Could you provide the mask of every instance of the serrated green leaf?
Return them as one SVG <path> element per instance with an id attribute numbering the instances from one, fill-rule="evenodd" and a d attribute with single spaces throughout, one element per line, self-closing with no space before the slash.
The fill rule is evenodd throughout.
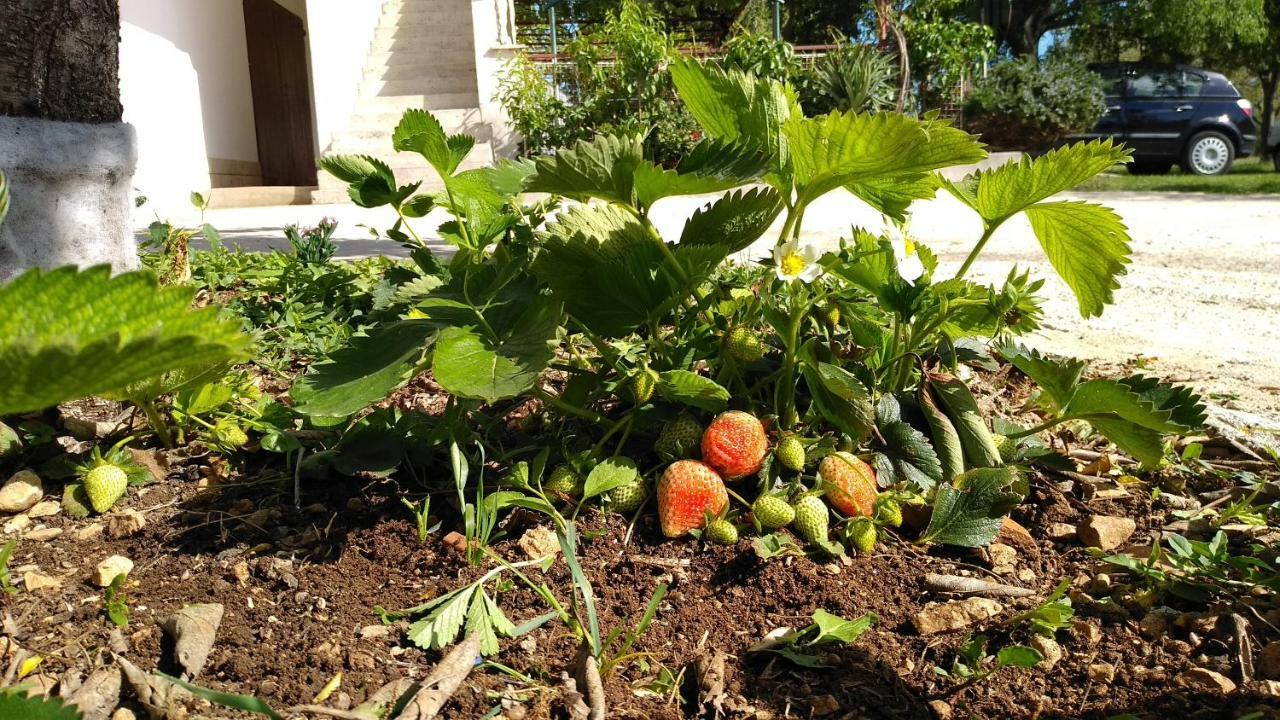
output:
<path id="1" fill-rule="evenodd" d="M 38 410 L 68 400 L 115 391 L 168 373 L 183 373 L 192 376 L 214 366 L 247 358 L 250 343 L 233 322 L 220 319 L 217 306 L 191 310 L 192 289 L 178 286 L 159 288 L 150 273 L 134 272 L 111 277 L 110 267 L 100 266 L 81 271 L 72 266 L 50 271 L 31 269 L 0 289 L 0 415 Z"/>
<path id="2" fill-rule="evenodd" d="M 815 408 L 831 423 L 857 442 L 869 435 L 875 420 L 869 392 L 853 374 L 833 364 L 822 362 L 809 361 L 802 364 L 802 371 Z"/>
<path id="3" fill-rule="evenodd" d="M 1203 428 L 1207 420 L 1206 408 L 1201 397 L 1188 387 L 1163 383 L 1156 379 L 1138 374 L 1118 380 L 1124 385 L 1150 403 L 1158 410 L 1170 412 L 1169 420 L 1189 432 Z"/>
<path id="4" fill-rule="evenodd" d="M 783 209 L 782 197 L 772 188 L 754 188 L 749 190 L 732 192 L 695 212 L 686 223 L 681 234 L 680 245 L 723 245 L 729 253 L 738 252 L 748 247 L 766 232 Z"/>
<path id="5" fill-rule="evenodd" d="M 878 447 L 873 459 L 877 472 L 877 480 L 883 486 L 906 482 L 924 493 L 930 492 L 942 479 L 942 466 L 935 450 L 925 435 L 910 425 L 900 420 L 887 421 L 880 417 L 878 421 L 878 428 L 885 445 Z"/>
<path id="6" fill-rule="evenodd" d="M 325 361 L 317 364 L 293 385 L 291 394 L 298 412 L 308 415 L 327 417 L 346 417 L 384 399 L 399 386 L 410 379 L 415 369 L 421 366 L 424 354 L 434 342 L 437 324 L 422 320 L 404 320 L 352 337 L 346 346 L 336 351 Z"/>
<path id="7" fill-rule="evenodd" d="M 433 602 L 406 611 L 407 615 L 427 611 L 427 615 L 411 624 L 407 632 L 408 639 L 422 649 L 435 650 L 442 649 L 453 643 L 465 623 L 472 596 L 477 592 L 479 586 L 472 584 L 451 592 Z"/>
<path id="8" fill-rule="evenodd" d="M 393 147 L 400 152 L 417 152 L 447 181 L 470 152 L 474 145 L 474 138 L 464 135 L 447 136 L 438 120 L 430 113 L 421 109 L 411 109 L 406 111 L 393 133 Z"/>
<path id="9" fill-rule="evenodd" d="M 1040 203 L 1026 209 L 1025 213 L 1050 263 L 1075 294 L 1081 315 L 1086 318 L 1101 315 L 1105 306 L 1112 302 L 1114 290 L 1120 286 L 1116 278 L 1126 273 L 1125 266 L 1130 262 L 1130 247 L 1127 229 L 1115 212 L 1101 206 L 1078 202 Z"/>
<path id="10" fill-rule="evenodd" d="M 662 168 L 649 162 L 641 163 L 635 168 L 634 189 L 636 207 L 646 208 L 664 197 L 713 193 L 742 186 L 759 178 L 768 168 L 768 157 L 743 145 L 733 145 L 708 137 L 700 142 L 682 160 L 675 170 Z"/>
<path id="11" fill-rule="evenodd" d="M 727 255 L 727 247 L 716 245 L 667 247 L 631 214 L 615 205 L 576 206 L 560 214 L 548 228 L 543 247 L 533 265 L 535 275 L 550 286 L 554 296 L 563 302 L 568 312 L 595 332 L 609 338 L 624 335 L 649 322 L 663 317 L 678 303 L 689 295 Z"/>
<path id="12" fill-rule="evenodd" d="M 800 202 L 807 202 L 841 186 L 868 181 L 880 181 L 893 176 L 917 177 L 921 174 L 944 167 L 975 162 L 987 156 L 980 144 L 969 135 L 939 122 L 924 123 L 902 115 L 887 113 L 872 115 L 837 112 L 815 118 L 792 119 L 784 128 L 790 150 Z"/>
<path id="13" fill-rule="evenodd" d="M 720 412 L 726 408 L 730 397 L 728 390 L 713 380 L 685 370 L 673 370 L 660 373 L 656 392 L 669 401 L 679 403 L 710 412 Z"/>
<path id="14" fill-rule="evenodd" d="M 64 704 L 62 700 L 57 698 L 46 698 L 39 695 L 27 697 L 25 693 L 12 689 L 0 690 L 0 718 L 16 720 L 82 720 L 82 714 L 73 706 Z"/>
<path id="15" fill-rule="evenodd" d="M 583 501 L 596 497 L 634 481 L 639 475 L 639 471 L 634 461 L 625 457 L 612 457 L 604 460 L 596 464 L 587 477 L 584 484 Z"/>
<path id="16" fill-rule="evenodd" d="M 1085 382 L 1079 386 L 1072 400 L 1066 407 L 1066 413 L 1076 415 L 1088 415 L 1092 421 L 1093 414 L 1111 414 L 1142 427 L 1161 433 L 1176 433 L 1184 428 L 1172 421 L 1170 411 L 1160 409 L 1128 386 L 1118 381 L 1102 379 Z"/>
<path id="17" fill-rule="evenodd" d="M 561 318 L 559 304 L 544 296 L 539 296 L 528 303 L 496 332 L 503 333 L 495 339 L 476 326 L 448 327 L 441 331 L 436 342 L 432 367 L 436 381 L 447 391 L 460 397 L 482 400 L 491 403 L 501 399 L 517 396 L 530 388 L 554 355 L 554 342 Z"/>
<path id="18" fill-rule="evenodd" d="M 928 200 L 934 197 L 942 184 L 934 173 L 919 174 L 867 180 L 849 184 L 845 186 L 847 190 L 879 212 L 894 219 L 901 221 L 906 220 L 906 209 L 917 200 Z"/>
<path id="19" fill-rule="evenodd" d="M 963 201 L 971 200 L 971 206 L 987 221 L 1003 220 L 1033 205 L 1071 188 L 1119 163 L 1128 161 L 1130 152 L 1109 140 L 1075 144 L 1059 148 L 1037 158 L 1025 157 L 1020 161 L 977 173 L 969 186 L 972 194 L 963 191 L 956 196 Z"/>
<path id="20" fill-rule="evenodd" d="M 781 129 L 789 120 L 803 116 L 793 90 L 775 81 L 761 79 L 733 70 L 726 71 L 693 59 L 681 59 L 671 65 L 672 80 L 685 107 L 709 136 L 727 142 L 740 144 L 772 157 L 775 169 L 785 168 L 790 162 L 787 140 Z"/>
<path id="21" fill-rule="evenodd" d="M 1018 495 L 1009 491 L 1016 478 L 1011 468 L 982 468 L 969 471 L 960 476 L 951 484 L 939 486 L 930 522 L 920 541 L 970 547 L 984 546 L 994 541 L 1001 527 L 1004 515 L 1021 499 Z"/>
<path id="22" fill-rule="evenodd" d="M 526 182 L 526 189 L 531 192 L 543 192 L 583 201 L 593 198 L 632 205 L 636 170 L 646 163 L 643 154 L 643 138 L 638 135 L 624 136 L 600 135 L 590 140 L 580 140 L 571 147 L 562 149 L 554 155 L 537 157 L 534 162 L 536 171 Z"/>
<path id="23" fill-rule="evenodd" d="M 1046 357 L 1035 351 L 1019 347 L 1003 348 L 1001 354 L 1016 367 L 1039 385 L 1059 409 L 1067 407 L 1074 395 L 1085 366 L 1083 361 L 1068 358 L 1057 360 Z"/>

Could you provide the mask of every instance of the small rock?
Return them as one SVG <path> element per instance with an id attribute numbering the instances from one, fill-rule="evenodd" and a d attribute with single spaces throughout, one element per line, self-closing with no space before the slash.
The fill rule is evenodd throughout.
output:
<path id="1" fill-rule="evenodd" d="M 1043 660 L 1038 665 L 1041 669 L 1050 670 L 1060 661 L 1063 656 L 1063 651 L 1060 645 L 1052 638 L 1041 635 L 1034 635 L 1031 639 L 1029 645 L 1043 656 Z"/>
<path id="2" fill-rule="evenodd" d="M 380 637 L 384 637 L 390 634 L 391 627 L 387 625 L 382 625 L 368 625 L 361 628 L 359 632 L 359 636 L 364 639 Z"/>
<path id="3" fill-rule="evenodd" d="M 1245 690 L 1253 694 L 1270 697 L 1280 697 L 1280 681 L 1272 680 L 1258 680 L 1245 685 Z"/>
<path id="4" fill-rule="evenodd" d="M 31 519 L 25 514 L 15 516 L 6 522 L 3 527 L 4 534 L 10 534 L 18 532 L 24 529 L 30 525 Z"/>
<path id="5" fill-rule="evenodd" d="M 1257 670 L 1261 678 L 1267 680 L 1280 680 L 1280 641 L 1273 641 L 1264 646 L 1260 652 L 1257 664 Z"/>
<path id="6" fill-rule="evenodd" d="M 912 621 L 919 635 L 929 635 L 954 630 L 962 629 L 982 620 L 995 616 L 1003 610 L 1003 606 L 996 601 L 986 598 L 973 597 L 965 600 L 929 606 L 914 615 Z"/>
<path id="7" fill-rule="evenodd" d="M 1140 631 L 1147 637 L 1154 639 L 1164 635 L 1176 614 L 1171 608 L 1157 608 L 1144 616 L 1139 622 Z"/>
<path id="8" fill-rule="evenodd" d="M 118 708 L 111 716 L 110 720 L 136 720 L 136 716 L 133 711 L 126 708 Z"/>
<path id="9" fill-rule="evenodd" d="M 1024 568 L 1018 571 L 1017 576 L 1018 580 L 1025 583 L 1033 583 L 1037 578 L 1036 573 L 1029 568 Z"/>
<path id="10" fill-rule="evenodd" d="M 27 510 L 37 504 L 44 495 L 44 490 L 40 478 L 35 472 L 28 470 L 22 470 L 12 475 L 0 490 L 0 512 L 17 513 Z"/>
<path id="11" fill-rule="evenodd" d="M 1078 539 L 1084 546 L 1100 549 L 1104 551 L 1111 551 L 1123 545 L 1133 534 L 1136 528 L 1136 522 L 1130 518 L 1101 515 L 1091 515 L 1076 527 Z"/>
<path id="12" fill-rule="evenodd" d="M 376 667 L 376 661 L 373 655 L 364 651 L 350 651 L 348 657 L 348 665 L 351 670 L 361 672 L 368 672 L 373 671 Z"/>
<path id="13" fill-rule="evenodd" d="M 128 509 L 108 515 L 106 531 L 110 537 L 118 539 L 136 534 L 145 527 L 145 516 L 139 511 L 132 509 Z"/>
<path id="14" fill-rule="evenodd" d="M 1018 554 L 1016 549 L 1003 543 L 995 542 L 987 546 L 987 551 L 993 565 L 1011 565 L 1016 563 L 1018 558 Z"/>
<path id="15" fill-rule="evenodd" d="M 1076 526 L 1066 523 L 1056 522 L 1050 524 L 1046 531 L 1047 536 L 1052 540 L 1058 542 L 1067 542 L 1074 541 L 1077 536 Z"/>
<path id="16" fill-rule="evenodd" d="M 250 573 L 248 563 L 243 560 L 236 562 L 231 569 L 233 577 L 239 585 L 243 586 L 247 585 L 250 579 Z"/>
<path id="17" fill-rule="evenodd" d="M 1076 618 L 1071 620 L 1070 627 L 1071 632 L 1074 638 L 1087 647 L 1091 648 L 1095 646 L 1101 641 L 1102 633 L 1100 629 L 1088 621 L 1082 618 Z"/>
<path id="18" fill-rule="evenodd" d="M 830 694 L 817 696 L 810 699 L 812 715 L 816 717 L 825 716 L 837 712 L 840 708 L 838 701 Z"/>
<path id="19" fill-rule="evenodd" d="M 529 529 L 522 535 L 518 543 L 521 550 L 531 559 L 537 559 L 559 552 L 560 548 L 558 538 L 555 532 L 546 526 L 538 526 Z"/>
<path id="20" fill-rule="evenodd" d="M 37 518 L 48 517 L 56 515 L 61 511 L 61 504 L 56 501 L 43 501 L 34 505 L 27 511 L 27 515 L 31 518 Z"/>
<path id="21" fill-rule="evenodd" d="M 1222 674 L 1211 670 L 1196 667 L 1184 672 L 1179 678 L 1180 683 L 1190 688 L 1200 691 L 1214 691 L 1224 694 L 1229 694 L 1237 688 L 1234 681 Z"/>
<path id="22" fill-rule="evenodd" d="M 1114 681 L 1116 670 L 1115 666 L 1107 663 L 1095 663 L 1088 666 L 1088 677 L 1090 681 L 1101 684 L 1108 685 Z"/>
<path id="23" fill-rule="evenodd" d="M 94 583 L 100 587 L 107 587 L 118 575 L 130 573 L 134 566 L 133 561 L 120 555 L 114 555 L 102 561 L 97 565 L 92 579 Z"/>
<path id="24" fill-rule="evenodd" d="M 63 532 L 63 528 L 49 528 L 47 527 L 32 531 L 26 534 L 26 539 L 31 541 L 44 542 L 60 536 Z"/>
<path id="25" fill-rule="evenodd" d="M 950 720 L 952 716 L 952 709 L 950 705 L 944 701 L 940 700 L 932 700 L 928 704 L 936 720 Z"/>
<path id="26" fill-rule="evenodd" d="M 62 582 L 56 578 L 34 571 L 29 571 L 23 574 L 24 586 L 28 592 L 36 592 L 47 589 L 54 590 L 61 588 Z"/>
<path id="27" fill-rule="evenodd" d="M 80 542 L 96 539 L 102 535 L 104 531 L 104 526 L 100 523 L 94 523 L 84 527 L 77 531 L 76 538 Z"/>

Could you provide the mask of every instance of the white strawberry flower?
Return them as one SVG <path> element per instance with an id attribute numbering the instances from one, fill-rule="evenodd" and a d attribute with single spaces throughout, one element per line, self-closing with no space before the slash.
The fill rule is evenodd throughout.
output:
<path id="1" fill-rule="evenodd" d="M 793 239 L 786 242 L 776 245 L 773 252 L 777 277 L 784 281 L 799 280 L 806 283 L 811 282 L 822 274 L 824 268 L 818 263 L 824 253 L 819 247 L 812 243 L 803 242 L 798 239 Z"/>
<path id="2" fill-rule="evenodd" d="M 909 238 L 908 223 L 899 224 L 894 222 L 887 222 L 886 227 L 886 233 L 892 246 L 898 273 L 905 282 L 911 285 L 925 274 L 925 268 L 916 249 L 915 243 Z"/>

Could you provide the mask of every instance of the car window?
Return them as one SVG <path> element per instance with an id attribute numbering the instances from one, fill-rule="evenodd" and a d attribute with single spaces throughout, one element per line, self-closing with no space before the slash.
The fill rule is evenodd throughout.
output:
<path id="1" fill-rule="evenodd" d="M 1124 78 L 1119 72 L 1101 72 L 1102 84 L 1105 96 L 1119 96 L 1123 94 Z"/>
<path id="2" fill-rule="evenodd" d="M 1136 98 L 1174 98 L 1179 97 L 1181 90 L 1181 73 L 1172 71 L 1139 71 L 1130 78 L 1129 85 L 1129 96 Z"/>
<path id="3" fill-rule="evenodd" d="M 1181 93 L 1183 97 L 1199 97 L 1202 93 L 1206 85 L 1207 79 L 1206 77 L 1197 73 L 1187 72 L 1182 73 Z"/>

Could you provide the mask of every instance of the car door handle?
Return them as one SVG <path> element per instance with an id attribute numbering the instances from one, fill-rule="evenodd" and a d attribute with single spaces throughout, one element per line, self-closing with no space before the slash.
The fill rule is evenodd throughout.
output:
<path id="1" fill-rule="evenodd" d="M 1116 112 L 1122 109 L 1122 105 L 1111 105 L 1106 108 L 1107 112 Z"/>
<path id="2" fill-rule="evenodd" d="M 1195 106 L 1188 104 L 1186 105 L 1181 105 L 1176 107 L 1175 110 L 1177 112 L 1183 112 L 1193 110 Z"/>

